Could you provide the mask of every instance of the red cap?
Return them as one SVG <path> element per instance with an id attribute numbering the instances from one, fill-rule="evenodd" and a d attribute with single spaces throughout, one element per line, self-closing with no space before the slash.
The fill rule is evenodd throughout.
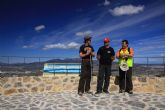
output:
<path id="1" fill-rule="evenodd" d="M 110 42 L 110 40 L 107 36 L 105 39 L 104 37 L 104 43 L 106 43 Z"/>

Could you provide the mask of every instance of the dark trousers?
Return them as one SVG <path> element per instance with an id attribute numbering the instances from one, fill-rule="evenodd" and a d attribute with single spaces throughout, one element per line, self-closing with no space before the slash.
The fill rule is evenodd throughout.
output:
<path id="1" fill-rule="evenodd" d="M 97 77 L 97 92 L 102 92 L 102 89 L 104 91 L 108 91 L 109 84 L 110 80 L 111 70 L 111 65 L 101 65 L 100 63 L 99 68 L 99 73 Z"/>
<path id="2" fill-rule="evenodd" d="M 134 90 L 133 89 L 132 76 L 132 67 L 129 67 L 129 71 L 128 69 L 127 74 L 124 70 L 123 72 L 119 67 L 119 85 L 120 91 L 121 89 L 124 90 L 125 88 L 125 72 L 126 74 L 126 91 Z"/>
<path id="3" fill-rule="evenodd" d="M 78 88 L 78 92 L 80 92 L 84 93 L 84 90 L 86 92 L 90 90 L 91 75 L 91 66 L 90 61 L 88 62 L 82 62 L 81 65 L 81 70 L 79 84 Z"/>

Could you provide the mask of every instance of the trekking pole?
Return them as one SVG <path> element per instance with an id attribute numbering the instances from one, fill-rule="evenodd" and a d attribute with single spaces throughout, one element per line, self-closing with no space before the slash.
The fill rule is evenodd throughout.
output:
<path id="1" fill-rule="evenodd" d="M 124 90 L 124 94 L 125 96 L 126 88 L 126 77 L 127 71 L 125 71 L 125 83 Z"/>
<path id="2" fill-rule="evenodd" d="M 127 72 L 129 68 L 127 63 L 123 62 L 122 64 L 121 62 L 120 69 L 125 72 L 124 85 L 124 94 L 125 96 L 126 86 L 126 81 L 127 77 L 126 79 Z M 123 74 L 124 74 L 124 73 L 123 72 Z"/>
<path id="3" fill-rule="evenodd" d="M 91 72 L 91 81 L 92 79 L 93 70 L 92 67 L 93 69 L 92 60 L 92 56 L 90 54 L 90 60 Z"/>
<path id="4" fill-rule="evenodd" d="M 91 82 L 93 81 L 92 74 L 93 76 L 93 68 L 92 59 L 92 55 L 90 55 L 90 61 L 91 73 Z M 93 96 L 93 93 L 92 94 Z M 90 84 L 91 84 L 91 83 L 90 83 Z"/>
<path id="5" fill-rule="evenodd" d="M 90 69 L 91 75 L 91 81 L 92 79 L 92 56 L 90 54 L 90 63 L 91 71 Z"/>

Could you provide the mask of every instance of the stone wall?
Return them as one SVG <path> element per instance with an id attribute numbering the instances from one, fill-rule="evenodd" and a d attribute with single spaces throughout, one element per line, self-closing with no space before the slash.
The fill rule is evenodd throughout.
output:
<path id="1" fill-rule="evenodd" d="M 14 77 L 10 77 L 0 78 L 0 95 L 9 95 L 26 92 L 53 92 L 70 91 L 77 90 L 79 79 L 79 77 L 77 76 L 69 76 L 65 75 L 67 76 L 58 76 L 48 77 L 42 76 L 38 76 Z M 133 77 L 134 91 L 135 92 L 156 93 L 165 95 L 165 77 Z M 115 76 L 112 76 L 110 82 L 110 91 L 114 91 L 118 92 L 118 85 L 116 85 L 114 84 Z M 91 90 L 94 91 L 96 90 L 96 76 L 94 76 L 91 83 Z"/>

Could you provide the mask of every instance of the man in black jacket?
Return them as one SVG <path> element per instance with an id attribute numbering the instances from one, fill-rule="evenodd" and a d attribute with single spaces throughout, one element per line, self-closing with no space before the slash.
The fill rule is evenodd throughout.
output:
<path id="1" fill-rule="evenodd" d="M 104 38 L 104 46 L 100 47 L 97 53 L 97 58 L 99 61 L 99 72 L 97 78 L 97 89 L 96 94 L 99 94 L 103 92 L 105 93 L 109 93 L 108 89 L 110 80 L 111 70 L 112 61 L 115 59 L 115 53 L 113 48 L 111 47 L 110 46 L 110 41 L 108 37 L 106 38 Z"/>

